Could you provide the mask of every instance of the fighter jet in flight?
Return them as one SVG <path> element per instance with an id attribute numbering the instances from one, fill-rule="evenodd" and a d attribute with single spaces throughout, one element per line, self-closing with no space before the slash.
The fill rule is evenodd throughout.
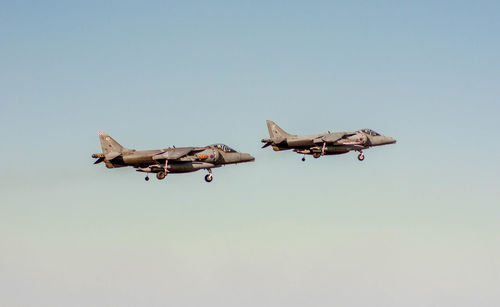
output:
<path id="1" fill-rule="evenodd" d="M 304 155 L 301 161 L 305 161 L 305 155 L 311 154 L 314 158 L 318 158 L 324 155 L 334 155 L 343 154 L 351 151 L 355 151 L 359 152 L 358 158 L 359 162 L 364 160 L 363 150 L 374 146 L 378 146 L 397 143 L 392 137 L 383 136 L 374 131 L 369 129 L 365 129 L 353 132 L 330 132 L 312 135 L 300 136 L 287 133 L 272 121 L 266 120 L 270 138 L 260 140 L 265 144 L 262 148 L 272 146 L 273 150 L 277 151 L 293 149 L 294 152 Z"/>
<path id="2" fill-rule="evenodd" d="M 107 168 L 114 168 L 130 166 L 134 167 L 139 172 L 146 173 L 145 181 L 149 181 L 149 173 L 155 173 L 157 178 L 161 180 L 171 173 L 180 173 L 193 172 L 201 169 L 205 169 L 209 172 L 205 177 L 205 182 L 211 182 L 213 179 L 212 169 L 227 164 L 232 164 L 255 161 L 254 157 L 247 153 L 242 153 L 238 152 L 226 145 L 222 144 L 215 144 L 202 147 L 182 147 L 140 151 L 132 149 L 127 149 L 122 146 L 106 133 L 99 132 L 99 136 L 102 149 L 102 153 L 93 154 L 92 157 L 97 159 L 94 164 L 104 162 Z"/>

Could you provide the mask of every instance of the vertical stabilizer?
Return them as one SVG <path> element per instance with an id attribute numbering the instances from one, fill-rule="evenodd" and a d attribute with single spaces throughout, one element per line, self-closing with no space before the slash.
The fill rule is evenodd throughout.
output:
<path id="1" fill-rule="evenodd" d="M 116 153 L 122 153 L 124 149 L 124 147 L 122 146 L 111 137 L 107 134 L 103 132 L 98 132 L 101 145 L 102 151 L 105 155 L 113 152 Z"/>
<path id="2" fill-rule="evenodd" d="M 270 137 L 274 139 L 281 139 L 285 138 L 292 136 L 295 136 L 288 133 L 278 126 L 277 124 L 270 120 L 266 120 L 266 122 L 268 129 Z"/>

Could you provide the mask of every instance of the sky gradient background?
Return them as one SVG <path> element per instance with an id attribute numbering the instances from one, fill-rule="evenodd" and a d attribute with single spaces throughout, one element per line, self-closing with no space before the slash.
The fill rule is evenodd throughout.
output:
<path id="1" fill-rule="evenodd" d="M 498 1 L 368 1 L 254 1 L 244 2 L 222 1 L 86 1 L 68 2 L 3 1 L 0 5 L 0 160 L 0 306 L 500 306 L 500 214 L 498 118 L 500 111 L 500 22 Z M 106 131 L 124 146 L 139 149 L 200 145 L 222 142 L 256 157 L 256 162 L 216 169 L 213 183 L 204 183 L 204 172 L 168 176 L 166 180 L 145 182 L 142 175 L 130 169 L 107 170 L 103 165 L 93 166 L 90 154 L 100 151 L 98 130 Z M 300 134 L 369 128 L 399 140 L 395 145 L 367 150 L 365 162 L 358 162 L 355 153 L 301 162 L 298 154 L 260 149 L 260 139 L 267 136 L 266 119 L 274 120 L 287 131 Z"/>

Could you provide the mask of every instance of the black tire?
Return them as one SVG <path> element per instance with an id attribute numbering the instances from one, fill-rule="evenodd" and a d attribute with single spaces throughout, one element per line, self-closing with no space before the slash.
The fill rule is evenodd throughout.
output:
<path id="1" fill-rule="evenodd" d="M 316 157 L 316 159 L 320 157 L 321 155 L 321 153 L 316 153 L 316 152 L 312 154 L 315 159 Z"/>
<path id="2" fill-rule="evenodd" d="M 205 181 L 207 182 L 211 182 L 213 180 L 213 176 L 209 174 L 208 173 L 205 177 Z"/>
<path id="3" fill-rule="evenodd" d="M 364 154 L 360 154 L 359 153 L 358 158 L 359 161 L 363 161 L 365 159 Z"/>
<path id="4" fill-rule="evenodd" d="M 306 161 L 305 157 L 304 157 L 301 159 L 304 163 Z"/>
<path id="5" fill-rule="evenodd" d="M 166 172 L 162 171 L 157 173 L 156 172 L 156 176 L 158 180 L 163 180 L 166 176 L 167 175 Z"/>
<path id="6" fill-rule="evenodd" d="M 145 181 L 149 181 L 149 177 L 145 177 Z"/>

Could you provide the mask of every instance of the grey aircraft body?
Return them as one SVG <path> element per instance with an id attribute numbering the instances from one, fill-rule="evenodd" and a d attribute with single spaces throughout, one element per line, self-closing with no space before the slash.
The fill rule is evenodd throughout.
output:
<path id="1" fill-rule="evenodd" d="M 94 164 L 104 162 L 107 168 L 114 168 L 130 166 L 135 168 L 139 172 L 146 173 L 145 181 L 149 180 L 149 173 L 155 173 L 158 180 L 162 180 L 170 173 L 184 173 L 197 171 L 205 168 L 209 172 L 205 177 L 206 182 L 211 182 L 213 179 L 212 169 L 223 165 L 241 163 L 255 161 L 254 157 L 247 153 L 242 153 L 238 152 L 226 145 L 222 144 L 215 144 L 202 147 L 183 147 L 152 150 L 141 150 L 127 149 L 122 146 L 106 133 L 99 132 L 99 136 L 102 149 L 102 153 L 93 154 L 92 157 L 97 159 Z"/>
<path id="2" fill-rule="evenodd" d="M 267 119 L 266 123 L 269 131 L 270 138 L 261 140 L 264 144 L 263 148 L 270 146 L 276 151 L 287 150 L 291 149 L 296 153 L 304 155 L 301 161 L 305 161 L 305 155 L 310 155 L 316 158 L 326 155 L 335 155 L 347 153 L 351 151 L 359 151 L 358 160 L 363 161 L 364 157 L 363 150 L 374 146 L 378 146 L 396 143 L 396 140 L 390 137 L 381 135 L 370 129 L 364 129 L 352 132 L 330 132 L 311 135 L 300 136 L 287 133 L 275 123 Z"/>

